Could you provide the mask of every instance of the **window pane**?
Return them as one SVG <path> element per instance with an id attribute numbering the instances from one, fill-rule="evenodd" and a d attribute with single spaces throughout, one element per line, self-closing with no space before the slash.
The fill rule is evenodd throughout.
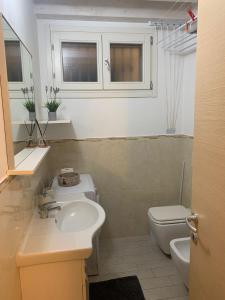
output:
<path id="1" fill-rule="evenodd" d="M 110 44 L 110 51 L 111 73 L 111 82 L 123 82 L 142 81 L 142 45 L 138 44 Z"/>
<path id="2" fill-rule="evenodd" d="M 7 66 L 8 82 L 21 82 L 23 81 L 22 70 L 21 51 L 20 50 L 20 42 L 18 41 L 5 41 L 6 62 Z"/>
<path id="3" fill-rule="evenodd" d="M 67 42 L 62 42 L 62 50 L 63 78 L 64 82 L 97 82 L 97 50 L 96 43 L 89 43 Z"/>

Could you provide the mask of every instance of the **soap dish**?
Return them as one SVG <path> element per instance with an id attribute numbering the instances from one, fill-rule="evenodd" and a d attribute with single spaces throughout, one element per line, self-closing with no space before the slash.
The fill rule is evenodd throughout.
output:
<path id="1" fill-rule="evenodd" d="M 80 183 L 80 177 L 79 173 L 71 172 L 66 172 L 68 173 L 63 173 L 59 175 L 58 176 L 58 182 L 59 186 L 68 187 L 70 187 L 76 185 Z"/>

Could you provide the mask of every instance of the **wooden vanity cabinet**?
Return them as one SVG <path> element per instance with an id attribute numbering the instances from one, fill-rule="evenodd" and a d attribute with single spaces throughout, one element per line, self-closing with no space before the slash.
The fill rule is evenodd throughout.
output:
<path id="1" fill-rule="evenodd" d="M 73 260 L 69 261 L 51 262 L 49 263 L 32 265 L 20 267 L 20 275 L 22 296 L 22 300 L 88 300 L 87 296 L 87 292 L 88 288 L 87 279 L 85 271 L 85 260 Z"/>

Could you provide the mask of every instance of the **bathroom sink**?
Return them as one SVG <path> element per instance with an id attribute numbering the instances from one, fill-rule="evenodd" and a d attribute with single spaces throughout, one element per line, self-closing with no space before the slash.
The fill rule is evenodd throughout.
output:
<path id="1" fill-rule="evenodd" d="M 23 242 L 17 254 L 16 260 L 19 267 L 24 266 L 29 266 L 39 264 L 44 264 L 59 261 L 70 261 L 83 259 L 87 259 L 91 255 L 93 248 L 93 238 L 101 228 L 105 220 L 105 213 L 103 208 L 95 202 L 87 198 L 82 193 L 73 197 L 69 197 L 64 201 L 60 202 L 60 198 L 56 199 L 56 205 L 61 207 L 61 210 L 52 216 L 41 220 L 37 210 L 33 216 Z"/>
<path id="2" fill-rule="evenodd" d="M 105 218 L 105 214 L 104 211 L 100 205 L 92 201 L 86 199 L 84 200 L 78 200 L 62 205 L 62 209 L 56 214 L 55 221 L 57 226 L 60 231 L 65 232 L 76 232 L 86 230 L 103 222 Z"/>

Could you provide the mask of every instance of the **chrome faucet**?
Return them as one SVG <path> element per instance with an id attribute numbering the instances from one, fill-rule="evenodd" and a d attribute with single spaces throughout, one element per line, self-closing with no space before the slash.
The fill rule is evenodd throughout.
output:
<path id="1" fill-rule="evenodd" d="M 44 188 L 41 194 L 41 196 L 45 198 L 46 197 L 51 196 L 49 197 L 53 197 L 53 190 L 52 189 L 47 187 L 48 188 Z"/>
<path id="2" fill-rule="evenodd" d="M 57 205 L 59 206 L 50 206 L 54 203 L 56 203 L 56 201 L 50 201 L 39 205 L 39 210 L 40 218 L 43 218 L 44 219 L 49 217 L 49 211 L 56 210 L 61 210 L 61 206 Z"/>

